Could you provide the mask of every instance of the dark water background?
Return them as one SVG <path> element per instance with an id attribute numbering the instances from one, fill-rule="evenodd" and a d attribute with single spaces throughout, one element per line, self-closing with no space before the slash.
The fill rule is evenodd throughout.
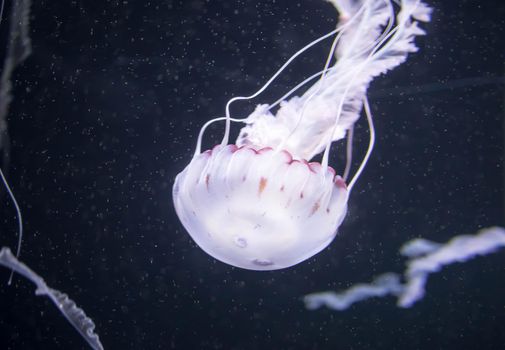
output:
<path id="1" fill-rule="evenodd" d="M 14 76 L 14 98 L 8 119 L 12 145 L 9 180 L 22 208 L 26 232 L 21 259 L 44 277 L 48 284 L 69 294 L 93 318 L 104 347 L 111 349 L 505 349 L 505 252 L 444 269 L 429 280 L 427 297 L 410 309 L 397 309 L 393 298 L 368 300 L 343 312 L 324 310 L 306 311 L 300 297 L 314 291 L 343 289 L 386 271 L 402 271 L 404 262 L 397 252 L 403 242 L 418 236 L 442 242 L 457 234 L 476 232 L 478 228 L 504 224 L 503 152 L 504 89 L 505 57 L 505 4 L 501 1 L 429 1 L 435 8 L 432 22 L 424 26 L 429 34 L 417 40 L 420 52 L 409 57 L 408 62 L 373 83 L 369 91 L 379 140 L 371 160 L 350 199 L 348 216 L 331 246 L 309 260 L 290 269 L 271 272 L 243 271 L 218 262 L 196 247 L 176 217 L 171 198 L 172 181 L 190 160 L 200 126 L 211 117 L 221 115 L 230 96 L 253 93 L 295 50 L 334 27 L 336 16 L 330 4 L 318 1 L 34 1 L 30 33 L 34 52 Z M 47 299 L 35 297 L 32 284 L 17 276 L 13 286 L 0 285 L 0 349 L 82 349 L 87 345 Z M 252 103 L 238 103 L 231 108 L 235 116 L 248 114 L 256 103 L 271 102 L 323 65 L 329 42 L 306 53 L 275 85 Z M 12 204 L 4 194 L 1 200 L 1 245 L 15 246 L 17 228 Z M 357 131 L 357 154 L 365 150 L 367 135 L 364 120 Z M 342 172 L 344 147 L 336 147 L 332 165 Z M 208 148 L 223 136 L 219 124 L 205 140 Z M 0 27 L 1 53 L 3 58 L 8 24 L 6 20 Z M 8 270 L 0 271 L 0 281 L 8 281 Z"/>

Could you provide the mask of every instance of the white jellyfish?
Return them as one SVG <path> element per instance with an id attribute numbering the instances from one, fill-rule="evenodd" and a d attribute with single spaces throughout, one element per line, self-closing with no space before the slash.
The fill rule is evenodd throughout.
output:
<path id="1" fill-rule="evenodd" d="M 405 61 L 408 53 L 416 51 L 414 37 L 424 34 L 416 21 L 429 21 L 431 9 L 418 0 L 395 1 L 397 9 L 390 0 L 330 0 L 340 14 L 337 28 L 303 48 L 292 56 L 261 89 L 251 96 L 233 98 L 226 104 L 226 116 L 210 120 L 201 128 L 195 153 L 190 163 L 176 178 L 173 190 L 173 198 L 176 211 L 183 225 L 197 244 L 214 258 L 234 266 L 254 270 L 272 270 L 284 268 L 300 263 L 325 248 L 333 239 L 346 214 L 348 196 L 370 156 L 374 141 L 372 118 L 366 97 L 366 91 L 372 79 Z M 256 110 L 245 119 L 232 118 L 228 109 L 233 101 L 255 98 L 300 54 L 321 41 L 334 36 L 333 44 L 324 68 L 301 83 L 276 102 L 257 106 Z M 338 175 L 328 164 L 331 143 L 350 135 L 363 107 L 370 127 L 370 143 L 366 154 L 354 176 L 346 184 L 350 160 L 349 155 L 343 176 Z M 223 141 L 211 150 L 201 152 L 201 144 L 205 129 L 213 122 L 226 121 Z M 230 125 L 232 121 L 247 124 L 242 128 L 235 144 L 229 144 Z M 291 96 L 297 89 L 318 78 L 316 82 L 300 96 Z M 323 153 L 321 163 L 310 161 L 315 155 Z M 280 105 L 275 115 L 270 110 Z M 353 145 L 348 141 L 348 156 Z"/>

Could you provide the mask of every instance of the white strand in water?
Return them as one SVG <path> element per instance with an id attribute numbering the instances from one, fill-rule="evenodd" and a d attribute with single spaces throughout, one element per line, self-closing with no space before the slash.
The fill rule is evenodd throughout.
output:
<path id="1" fill-rule="evenodd" d="M 404 308 L 408 308 L 424 297 L 426 283 L 430 274 L 440 271 L 443 267 L 454 263 L 467 261 L 475 257 L 489 254 L 495 252 L 501 248 L 505 247 L 505 229 L 501 227 L 492 227 L 481 230 L 474 235 L 463 235 L 454 237 L 445 244 L 441 244 L 422 239 L 415 239 L 408 242 L 401 248 L 401 254 L 409 258 L 404 275 L 406 282 L 401 284 L 399 275 L 395 273 L 386 273 L 379 276 L 370 283 L 358 284 L 348 289 L 338 293 L 332 292 L 320 292 L 308 294 L 303 298 L 306 308 L 312 310 L 325 306 L 334 310 L 344 310 L 350 307 L 353 303 L 375 297 L 381 297 L 392 295 L 398 297 L 397 306 Z"/>
<path id="2" fill-rule="evenodd" d="M 34 283 L 37 286 L 35 294 L 39 296 L 44 295 L 48 297 L 74 328 L 75 328 L 94 350 L 103 350 L 103 346 L 100 341 L 98 335 L 94 332 L 95 326 L 94 322 L 88 317 L 82 309 L 78 307 L 73 300 L 69 298 L 66 294 L 51 288 L 46 284 L 43 278 L 38 275 L 26 265 L 16 258 L 8 247 L 3 247 L 0 251 L 0 264 L 18 273 Z"/>

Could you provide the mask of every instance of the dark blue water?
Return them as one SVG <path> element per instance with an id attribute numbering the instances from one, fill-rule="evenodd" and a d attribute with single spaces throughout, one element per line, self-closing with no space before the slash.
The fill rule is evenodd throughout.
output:
<path id="1" fill-rule="evenodd" d="M 31 12 L 32 54 L 14 76 L 14 97 L 9 114 L 11 157 L 8 178 L 23 211 L 26 233 L 21 259 L 44 277 L 48 284 L 69 294 L 93 318 L 104 346 L 109 349 L 499 349 L 505 345 L 505 252 L 444 269 L 429 280 L 427 297 L 410 309 L 398 309 L 393 298 L 365 301 L 344 312 L 306 310 L 300 297 L 314 291 L 343 289 L 386 271 L 403 271 L 404 261 L 397 252 L 402 243 L 417 236 L 443 242 L 458 234 L 477 232 L 478 228 L 504 224 L 504 132 L 505 6 L 501 1 L 429 2 L 435 9 L 432 22 L 424 26 L 429 34 L 417 41 L 420 52 L 410 56 L 407 63 L 374 82 L 369 91 L 378 137 L 375 151 L 350 200 L 348 215 L 335 241 L 324 252 L 293 268 L 271 272 L 245 271 L 215 261 L 194 244 L 175 215 L 171 197 L 172 181 L 191 159 L 200 126 L 211 117 L 223 115 L 225 102 L 232 96 L 253 93 L 295 50 L 335 27 L 336 15 L 331 5 L 322 1 L 147 1 L 36 1 Z M 35 296 L 32 284 L 17 276 L 12 287 L 0 286 L 0 349 L 86 349 L 86 344 L 49 301 Z M 256 103 L 271 102 L 323 65 L 329 42 L 306 53 L 272 88 L 251 103 L 238 103 L 231 108 L 235 115 L 248 115 Z M 1 245 L 15 246 L 17 229 L 13 207 L 4 192 L 0 211 Z M 357 160 L 367 145 L 366 125 L 363 120 L 357 130 Z M 204 142 L 209 148 L 223 137 L 218 124 Z M 344 147 L 336 147 L 332 165 L 342 172 Z M 2 60 L 8 28 L 7 20 L 0 25 Z M 0 281 L 8 280 L 9 271 L 1 270 Z"/>

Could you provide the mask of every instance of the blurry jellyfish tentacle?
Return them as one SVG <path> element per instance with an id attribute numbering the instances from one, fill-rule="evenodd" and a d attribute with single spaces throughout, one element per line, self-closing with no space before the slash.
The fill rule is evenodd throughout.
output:
<path id="1" fill-rule="evenodd" d="M 415 20 L 428 21 L 430 9 L 420 1 L 406 0 L 396 2 L 399 6 L 396 17 L 393 3 L 388 0 L 378 1 L 362 0 L 354 2 L 343 0 L 330 0 L 341 15 L 336 29 L 310 43 L 296 53 L 253 95 L 234 97 L 227 102 L 224 117 L 218 117 L 207 122 L 200 131 L 194 155 L 190 163 L 176 178 L 173 189 L 174 206 L 182 223 L 193 239 L 205 252 L 217 259 L 234 266 L 255 270 L 271 270 L 289 267 L 309 258 L 323 249 L 333 240 L 346 214 L 349 193 L 364 168 L 373 148 L 375 138 L 373 119 L 366 96 L 367 88 L 372 79 L 402 63 L 410 52 L 415 51 L 414 38 L 424 33 Z M 314 45 L 334 35 L 331 48 L 322 70 L 302 82 L 273 104 L 260 104 L 246 119 L 231 118 L 230 106 L 234 101 L 251 99 L 262 93 L 293 60 Z M 370 132 L 370 140 L 365 157 L 347 186 L 345 181 L 350 173 L 350 155 L 346 161 L 345 180 L 328 165 L 329 144 L 352 134 L 351 129 L 360 116 L 363 105 Z M 210 124 L 221 120 L 225 121 L 224 137 L 220 145 L 201 153 L 201 145 L 205 130 Z M 231 121 L 247 124 L 241 129 L 235 144 L 228 145 Z M 296 90 L 319 77 L 301 96 L 292 96 Z M 313 156 L 325 151 L 322 163 L 310 162 Z M 352 139 L 347 142 L 347 154 L 352 154 Z M 271 111 L 277 104 L 281 104 L 275 115 Z"/>
<path id="2" fill-rule="evenodd" d="M 371 283 L 359 283 L 340 293 L 328 292 L 322 292 L 305 295 L 304 300 L 306 308 L 310 310 L 314 310 L 324 306 L 336 310 L 344 310 L 354 303 L 374 297 L 383 297 L 391 294 L 398 295 L 403 292 L 403 286 L 401 285 L 399 276 L 394 273 L 386 273 L 376 277 Z"/>
<path id="3" fill-rule="evenodd" d="M 494 227 L 480 230 L 476 235 L 463 235 L 455 237 L 445 244 L 439 246 L 435 243 L 430 246 L 431 250 L 426 249 L 431 242 L 425 240 L 423 249 L 417 247 L 414 250 L 414 244 L 419 244 L 418 240 L 413 240 L 401 248 L 401 253 L 406 257 L 411 258 L 407 263 L 407 269 L 405 275 L 407 281 L 405 289 L 398 302 L 399 306 L 405 307 L 409 307 L 424 296 L 424 287 L 429 274 L 440 271 L 445 266 L 459 262 L 464 262 L 478 256 L 490 254 L 505 246 L 505 229 L 500 227 Z"/>
<path id="4" fill-rule="evenodd" d="M 21 211 L 17 201 L 8 183 L 4 173 L 8 172 L 10 153 L 10 144 L 7 123 L 7 116 L 10 103 L 12 100 L 12 86 L 11 77 L 16 67 L 22 64 L 31 52 L 31 42 L 29 34 L 30 8 L 31 4 L 31 0 L 15 0 L 13 2 L 10 17 L 10 24 L 7 41 L 7 49 L 0 78 L 0 149 L 2 152 L 2 164 L 0 170 L 0 177 L 15 207 L 18 221 L 18 240 L 16 252 L 16 258 L 20 256 L 23 233 L 23 227 Z M 4 1 L 2 0 L 0 7 L 0 23 L 2 22 L 2 18 L 4 6 Z M 10 285 L 13 275 L 12 271 L 8 282 Z"/>
<path id="5" fill-rule="evenodd" d="M 1 0 L 0 5 L 0 24 L 2 23 L 3 17 L 4 8 L 5 4 L 5 0 Z"/>
<path id="6" fill-rule="evenodd" d="M 444 244 L 437 243 L 422 239 L 415 239 L 408 242 L 400 249 L 401 254 L 409 258 L 404 276 L 406 282 L 403 285 L 400 281 L 400 276 L 394 273 L 386 273 L 379 276 L 370 284 L 358 284 L 342 292 L 324 292 L 312 293 L 303 297 L 307 309 L 313 310 L 323 306 L 336 310 L 344 310 L 350 307 L 353 303 L 375 297 L 380 297 L 391 295 L 398 297 L 397 306 L 405 308 L 410 307 L 424 296 L 426 283 L 430 274 L 439 271 L 445 266 L 459 262 L 464 262 L 478 256 L 490 254 L 505 247 L 505 229 L 500 227 L 492 227 L 481 230 L 474 235 L 461 235 L 453 238 Z"/>
<path id="7" fill-rule="evenodd" d="M 37 286 L 35 294 L 39 296 L 44 295 L 48 297 L 69 322 L 81 335 L 94 350 L 102 350 L 103 348 L 98 335 L 94 332 L 95 326 L 94 322 L 88 317 L 82 309 L 78 307 L 73 300 L 69 298 L 66 294 L 51 288 L 46 284 L 43 278 L 38 275 L 26 265 L 17 259 L 7 247 L 3 247 L 0 251 L 0 264 L 16 272 L 31 281 Z"/>
<path id="8" fill-rule="evenodd" d="M 12 100 L 12 88 L 11 77 L 15 68 L 21 64 L 31 54 L 31 43 L 29 35 L 29 25 L 31 0 L 14 0 L 12 6 L 10 20 L 10 26 L 7 41 L 7 49 L 0 79 L 0 148 L 2 151 L 2 167 L 5 172 L 8 168 L 10 153 L 10 145 L 7 124 L 7 117 L 9 105 Z M 3 12 L 4 1 L 2 0 L 1 7 Z M 0 16 L 0 24 L 2 20 Z"/>

